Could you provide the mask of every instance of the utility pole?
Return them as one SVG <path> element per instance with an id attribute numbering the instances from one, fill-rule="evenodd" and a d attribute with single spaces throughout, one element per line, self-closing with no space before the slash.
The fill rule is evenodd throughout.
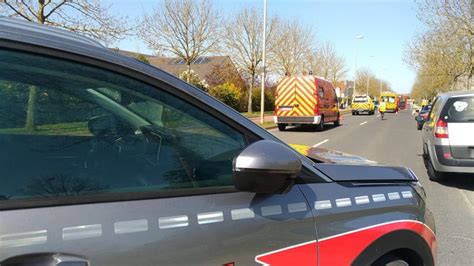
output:
<path id="1" fill-rule="evenodd" d="M 260 123 L 263 124 L 264 122 L 264 110 L 265 82 L 266 62 L 266 20 L 267 6 L 267 2 L 268 1 L 264 0 L 263 22 L 263 40 L 262 59 L 263 68 L 262 66 L 261 90 L 261 108 Z"/>
<path id="2" fill-rule="evenodd" d="M 355 44 L 354 67 L 354 79 L 353 94 L 356 94 L 357 88 L 356 88 L 357 70 L 357 52 L 358 48 L 357 41 L 363 39 L 364 37 L 364 35 L 359 35 L 355 37 L 356 44 Z"/>
<path id="3" fill-rule="evenodd" d="M 369 95 L 369 90 L 370 76 L 368 72 L 367 77 L 367 89 L 366 94 L 368 98 Z"/>

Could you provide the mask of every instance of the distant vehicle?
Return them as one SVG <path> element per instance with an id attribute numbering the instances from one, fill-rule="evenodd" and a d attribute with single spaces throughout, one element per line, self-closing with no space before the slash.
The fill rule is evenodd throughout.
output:
<path id="1" fill-rule="evenodd" d="M 418 113 L 415 117 L 415 119 L 417 123 L 417 129 L 420 130 L 422 129 L 423 125 L 428 118 L 429 113 L 431 109 L 431 105 L 427 104 L 429 105 L 425 105 L 421 110 L 416 110 L 417 114 Z"/>
<path id="2" fill-rule="evenodd" d="M 406 110 L 408 107 L 408 101 L 409 97 L 405 95 L 399 95 L 398 98 L 399 103 L 398 104 L 399 110 Z"/>
<path id="3" fill-rule="evenodd" d="M 469 91 L 463 92 L 454 92 L 442 94 L 437 97 L 432 105 L 428 118 L 423 127 L 423 156 L 429 177 L 432 180 L 437 181 L 447 177 L 446 173 L 469 173 L 474 175 L 474 92 Z"/>
<path id="4" fill-rule="evenodd" d="M 393 92 L 384 92 L 381 94 L 380 101 L 386 102 L 386 112 L 398 112 L 398 101 L 397 94 Z"/>
<path id="5" fill-rule="evenodd" d="M 423 107 L 429 104 L 429 101 L 426 99 L 422 99 L 420 104 L 421 106 L 422 107 Z"/>
<path id="6" fill-rule="evenodd" d="M 375 112 L 375 105 L 371 98 L 369 96 L 363 95 L 361 96 L 355 96 L 352 102 L 352 107 L 351 105 L 352 111 L 352 115 L 358 115 L 362 113 L 367 113 L 365 114 L 373 115 Z"/>
<path id="7" fill-rule="evenodd" d="M 303 75 L 301 76 L 287 76 L 280 80 L 277 87 L 275 99 L 274 122 L 277 124 L 280 131 L 284 131 L 288 125 L 312 125 L 321 132 L 324 128 L 324 124 L 332 122 L 336 126 L 340 126 L 340 115 L 336 93 L 331 82 L 321 78 L 309 75 Z"/>

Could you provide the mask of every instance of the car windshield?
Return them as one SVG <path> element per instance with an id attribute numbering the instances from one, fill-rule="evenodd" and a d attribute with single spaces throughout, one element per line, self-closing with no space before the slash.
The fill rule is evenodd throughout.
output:
<path id="1" fill-rule="evenodd" d="M 382 101 L 385 102 L 391 103 L 395 103 L 395 97 L 391 96 L 382 96 Z"/>
<path id="2" fill-rule="evenodd" d="M 357 97 L 354 99 L 354 103 L 364 103 L 368 101 L 366 97 Z"/>

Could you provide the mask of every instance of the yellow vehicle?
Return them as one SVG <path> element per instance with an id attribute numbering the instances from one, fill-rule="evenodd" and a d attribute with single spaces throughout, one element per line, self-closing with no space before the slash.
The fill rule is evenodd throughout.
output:
<path id="1" fill-rule="evenodd" d="M 385 92 L 381 94 L 380 101 L 386 103 L 386 112 L 398 112 L 398 105 L 397 94 L 393 92 Z"/>
<path id="2" fill-rule="evenodd" d="M 422 108 L 427 105 L 428 105 L 429 101 L 428 103 L 428 100 L 424 99 L 421 101 L 421 108 Z"/>
<path id="3" fill-rule="evenodd" d="M 355 96 L 353 99 L 351 107 L 352 109 L 352 115 L 358 115 L 362 113 L 367 113 L 372 116 L 375 112 L 375 105 L 373 101 L 369 96 L 364 95 L 362 96 Z"/>

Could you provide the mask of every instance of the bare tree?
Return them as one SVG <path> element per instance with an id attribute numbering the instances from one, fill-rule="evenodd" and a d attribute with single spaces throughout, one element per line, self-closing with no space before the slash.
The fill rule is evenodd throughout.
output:
<path id="1" fill-rule="evenodd" d="M 314 35 L 311 27 L 306 27 L 296 20 L 283 23 L 280 27 L 278 27 L 276 44 L 272 46 L 271 51 L 273 55 L 275 66 L 279 72 L 286 74 L 294 74 L 303 70 L 310 65 L 311 52 L 314 47 Z"/>
<path id="2" fill-rule="evenodd" d="M 248 87 L 248 107 L 247 111 L 252 113 L 252 95 L 253 89 L 256 84 L 258 74 L 262 59 L 262 46 L 263 16 L 254 9 L 246 9 L 241 10 L 233 16 L 225 26 L 224 38 L 225 47 L 231 56 L 234 62 L 247 81 Z M 266 39 L 267 43 L 267 47 L 271 47 L 274 43 L 276 26 L 278 23 L 278 19 L 274 17 L 269 19 L 267 30 L 267 35 Z"/>
<path id="3" fill-rule="evenodd" d="M 384 80 L 379 78 L 375 75 L 368 69 L 362 69 L 356 72 L 356 86 L 358 91 L 353 93 L 363 95 L 368 94 L 371 98 L 380 97 L 380 93 L 383 91 L 392 91 L 392 88 L 390 87 L 388 82 Z"/>
<path id="4" fill-rule="evenodd" d="M 334 84 L 341 79 L 347 74 L 347 69 L 345 60 L 342 56 L 338 55 L 334 45 L 330 41 L 325 42 L 312 52 L 311 63 L 310 61 L 311 68 L 314 73 L 326 79 L 331 80 Z"/>
<path id="5" fill-rule="evenodd" d="M 183 60 L 187 67 L 187 72 L 190 72 L 192 63 L 199 57 L 211 52 L 217 47 L 219 39 L 220 23 L 220 19 L 218 13 L 213 7 L 209 0 L 163 0 L 163 4 L 156 8 L 149 15 L 145 14 L 139 30 L 139 35 L 151 49 L 153 49 L 159 53 L 171 54 Z"/>
<path id="6" fill-rule="evenodd" d="M 416 36 L 414 40 L 408 45 L 407 54 L 405 61 L 417 71 L 417 78 L 412 89 L 412 93 L 417 97 L 432 96 L 440 92 L 450 90 L 472 88 L 472 79 L 474 72 L 474 24 L 471 12 L 471 0 L 418 0 L 418 18 L 426 25 L 427 30 Z"/>
<path id="7" fill-rule="evenodd" d="M 109 43 L 117 40 L 127 33 L 129 29 L 126 22 L 126 18 L 109 14 L 110 6 L 105 6 L 98 0 L 63 0 L 59 1 L 47 0 L 24 0 L 18 1 L 4 0 L 0 7 L 0 14 L 23 19 L 29 21 L 61 28 L 71 31 L 81 33 L 105 43 Z M 35 130 L 35 108 L 37 100 L 37 87 L 31 85 L 30 89 L 25 126 L 27 130 Z"/>
<path id="8" fill-rule="evenodd" d="M 108 44 L 119 39 L 126 34 L 129 30 L 126 17 L 122 17 L 110 14 L 110 6 L 106 6 L 99 0 L 19 0 L 14 1 L 10 0 L 3 0 L 3 4 L 0 4 L 0 12 L 8 16 L 20 18 L 30 21 L 66 29 L 70 31 L 81 33 Z"/>

